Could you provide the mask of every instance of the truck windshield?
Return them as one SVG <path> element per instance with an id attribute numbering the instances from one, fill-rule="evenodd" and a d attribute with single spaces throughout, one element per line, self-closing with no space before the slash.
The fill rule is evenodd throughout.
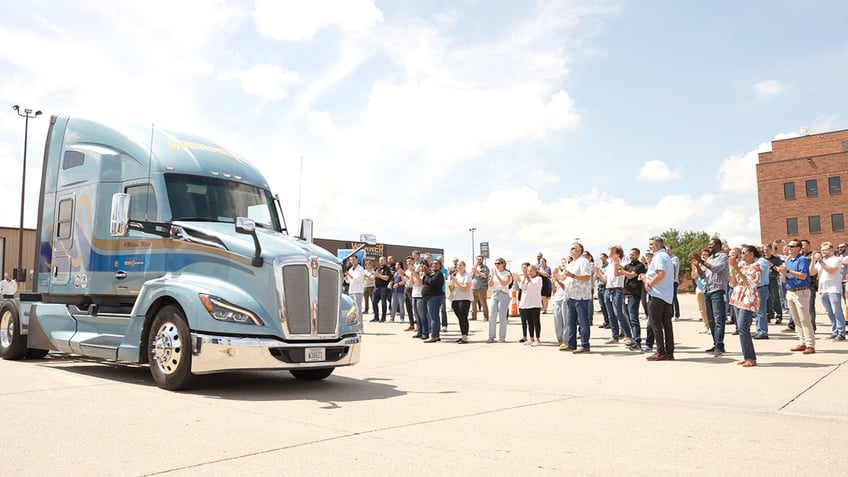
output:
<path id="1" fill-rule="evenodd" d="M 199 176 L 180 174 L 164 174 L 171 211 L 172 220 L 221 222 L 234 223 L 236 217 L 247 217 L 253 219 L 258 227 L 280 231 L 281 227 L 271 194 L 267 190 L 251 185 L 229 180 Z"/>

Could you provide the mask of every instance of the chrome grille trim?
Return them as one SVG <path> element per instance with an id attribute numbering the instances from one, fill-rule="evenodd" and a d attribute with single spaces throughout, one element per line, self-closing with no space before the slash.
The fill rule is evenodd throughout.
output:
<path id="1" fill-rule="evenodd" d="M 336 334 L 339 312 L 340 290 L 341 290 L 340 275 L 336 270 L 326 267 L 319 268 L 318 305 L 318 334 Z"/>
<path id="2" fill-rule="evenodd" d="M 276 257 L 274 263 L 275 277 L 279 299 L 281 326 L 286 339 L 326 339 L 338 337 L 341 299 L 341 266 L 334 261 L 302 256 Z"/>

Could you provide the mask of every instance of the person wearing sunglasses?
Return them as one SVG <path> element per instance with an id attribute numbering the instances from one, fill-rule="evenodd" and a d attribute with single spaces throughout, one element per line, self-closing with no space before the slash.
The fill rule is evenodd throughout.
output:
<path id="1" fill-rule="evenodd" d="M 795 329 L 798 339 L 798 344 L 790 350 L 807 354 L 815 353 L 815 337 L 812 325 L 809 305 L 810 297 L 810 266 L 809 261 L 801 252 L 801 246 L 799 241 L 793 239 L 788 245 L 789 255 L 784 264 L 778 267 L 781 277 L 781 281 L 786 284 L 786 298 L 790 316 L 795 324 Z"/>

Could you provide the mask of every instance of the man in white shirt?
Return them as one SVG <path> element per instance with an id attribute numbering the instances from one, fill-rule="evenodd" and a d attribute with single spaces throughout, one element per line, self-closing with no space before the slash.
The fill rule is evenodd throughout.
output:
<path id="1" fill-rule="evenodd" d="M 838 256 L 834 255 L 834 245 L 830 242 L 823 242 L 820 247 L 820 253 L 813 254 L 810 269 L 810 276 L 819 276 L 818 291 L 831 324 L 833 341 L 845 341 L 845 319 L 841 304 L 843 258 Z"/>
<path id="2" fill-rule="evenodd" d="M 590 280 L 593 274 L 593 268 L 591 262 L 583 256 L 583 246 L 577 242 L 571 245 L 570 254 L 572 261 L 566 268 L 564 286 L 566 297 L 566 342 L 560 346 L 560 351 L 572 351 L 576 354 L 589 353 L 590 326 L 589 303 L 592 298 L 592 284 Z M 579 323 L 581 343 L 578 348 L 576 341 L 577 324 Z"/>
<path id="3" fill-rule="evenodd" d="M 361 323 L 362 320 L 362 306 L 365 284 L 365 270 L 359 263 L 358 259 L 355 255 L 350 258 L 351 267 L 345 274 L 345 279 L 349 284 L 349 293 L 353 300 L 357 311 L 357 315 Z"/>
<path id="4" fill-rule="evenodd" d="M 17 291 L 16 281 L 12 279 L 11 275 L 9 273 L 5 273 L 5 278 L 0 284 L 0 293 L 3 299 L 14 299 Z"/>

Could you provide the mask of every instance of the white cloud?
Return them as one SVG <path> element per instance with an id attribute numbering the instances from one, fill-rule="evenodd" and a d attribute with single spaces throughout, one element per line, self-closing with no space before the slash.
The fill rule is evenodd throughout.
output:
<path id="1" fill-rule="evenodd" d="M 741 156 L 731 156 L 723 160 L 719 168 L 718 178 L 720 190 L 742 194 L 756 194 L 757 189 L 756 172 L 756 165 L 758 161 L 759 148 Z"/>
<path id="2" fill-rule="evenodd" d="M 786 85 L 776 80 L 764 80 L 756 83 L 752 87 L 755 94 L 759 99 L 767 99 L 779 95 L 788 89 Z"/>
<path id="3" fill-rule="evenodd" d="M 276 66 L 264 64 L 252 66 L 244 71 L 238 69 L 225 72 L 219 77 L 222 79 L 239 79 L 242 87 L 245 92 L 264 99 L 275 100 L 285 99 L 288 95 L 288 86 L 300 84 L 304 81 L 299 75 L 293 72 L 285 71 Z"/>
<path id="4" fill-rule="evenodd" d="M 681 170 L 680 168 L 672 170 L 665 162 L 658 160 L 651 160 L 643 164 L 638 173 L 638 179 L 648 181 L 667 181 L 680 178 Z"/>
<path id="5" fill-rule="evenodd" d="M 269 37 L 285 41 L 309 41 L 322 29 L 335 25 L 346 31 L 355 31 L 368 29 L 383 20 L 382 12 L 375 6 L 373 0 L 320 0 L 298 1 L 256 0 L 255 5 L 256 26 L 261 33 Z"/>

